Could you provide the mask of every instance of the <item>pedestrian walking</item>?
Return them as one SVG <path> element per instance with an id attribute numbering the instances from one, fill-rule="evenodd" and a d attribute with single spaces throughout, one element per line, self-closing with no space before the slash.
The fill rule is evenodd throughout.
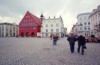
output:
<path id="1" fill-rule="evenodd" d="M 52 41 L 53 36 L 51 33 L 50 38 Z"/>
<path id="2" fill-rule="evenodd" d="M 58 40 L 58 36 L 57 35 L 53 35 L 53 45 L 56 45 Z"/>
<path id="3" fill-rule="evenodd" d="M 76 37 L 72 34 L 74 33 L 71 33 L 71 37 L 70 35 L 67 39 L 69 42 L 71 54 L 72 53 L 74 52 L 74 47 L 76 39 Z"/>
<path id="4" fill-rule="evenodd" d="M 84 51 L 86 43 L 86 40 L 84 36 L 81 35 L 83 34 L 80 34 L 77 39 L 78 43 L 78 49 L 77 50 L 79 54 L 80 52 L 80 47 L 81 49 L 81 54 L 84 55 Z"/>

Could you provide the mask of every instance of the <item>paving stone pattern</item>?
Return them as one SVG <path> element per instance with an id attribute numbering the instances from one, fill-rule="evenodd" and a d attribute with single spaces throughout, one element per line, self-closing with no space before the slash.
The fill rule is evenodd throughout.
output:
<path id="1" fill-rule="evenodd" d="M 74 53 L 71 53 L 69 48 L 69 44 L 67 40 L 65 39 L 67 38 L 63 38 L 59 40 L 58 41 L 56 46 L 53 46 L 52 42 L 53 41 L 48 38 L 16 38 L 12 37 L 14 38 L 0 38 L 0 65 L 100 65 L 100 43 L 87 43 L 87 49 L 85 50 L 85 54 L 83 55 L 80 54 L 82 53 L 77 53 L 77 41 L 75 44 L 75 49 Z"/>

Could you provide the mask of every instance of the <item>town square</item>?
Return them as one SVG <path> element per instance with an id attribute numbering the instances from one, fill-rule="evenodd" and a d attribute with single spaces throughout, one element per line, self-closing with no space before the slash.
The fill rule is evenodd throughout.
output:
<path id="1" fill-rule="evenodd" d="M 76 1 L 70 0 L 5 0 L 0 0 L 0 65 L 100 65 L 100 0 L 74 0 Z"/>
<path id="2" fill-rule="evenodd" d="M 19 38 L 13 37 L 15 38 L 0 38 L 0 65 L 100 65 L 100 50 L 99 52 L 100 47 L 100 43 L 88 43 L 86 44 L 87 48 L 86 50 L 85 48 L 85 51 L 84 56 L 77 52 L 77 41 L 75 44 L 75 52 L 73 53 L 70 52 L 69 45 L 68 41 L 66 39 L 68 38 L 61 38 L 61 39 L 57 41 L 57 45 L 55 46 L 53 46 L 52 42 L 53 41 L 49 39 L 51 38 Z"/>

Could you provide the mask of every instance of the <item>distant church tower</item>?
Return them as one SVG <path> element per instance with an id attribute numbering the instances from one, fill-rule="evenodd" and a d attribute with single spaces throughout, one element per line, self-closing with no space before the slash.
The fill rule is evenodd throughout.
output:
<path id="1" fill-rule="evenodd" d="M 44 17 L 42 13 L 40 16 L 41 20 L 44 20 Z"/>

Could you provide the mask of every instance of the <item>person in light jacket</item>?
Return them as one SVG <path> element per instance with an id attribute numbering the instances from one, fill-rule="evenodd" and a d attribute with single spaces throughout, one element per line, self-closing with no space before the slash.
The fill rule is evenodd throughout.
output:
<path id="1" fill-rule="evenodd" d="M 53 35 L 53 45 L 56 45 L 59 37 L 57 35 Z"/>

